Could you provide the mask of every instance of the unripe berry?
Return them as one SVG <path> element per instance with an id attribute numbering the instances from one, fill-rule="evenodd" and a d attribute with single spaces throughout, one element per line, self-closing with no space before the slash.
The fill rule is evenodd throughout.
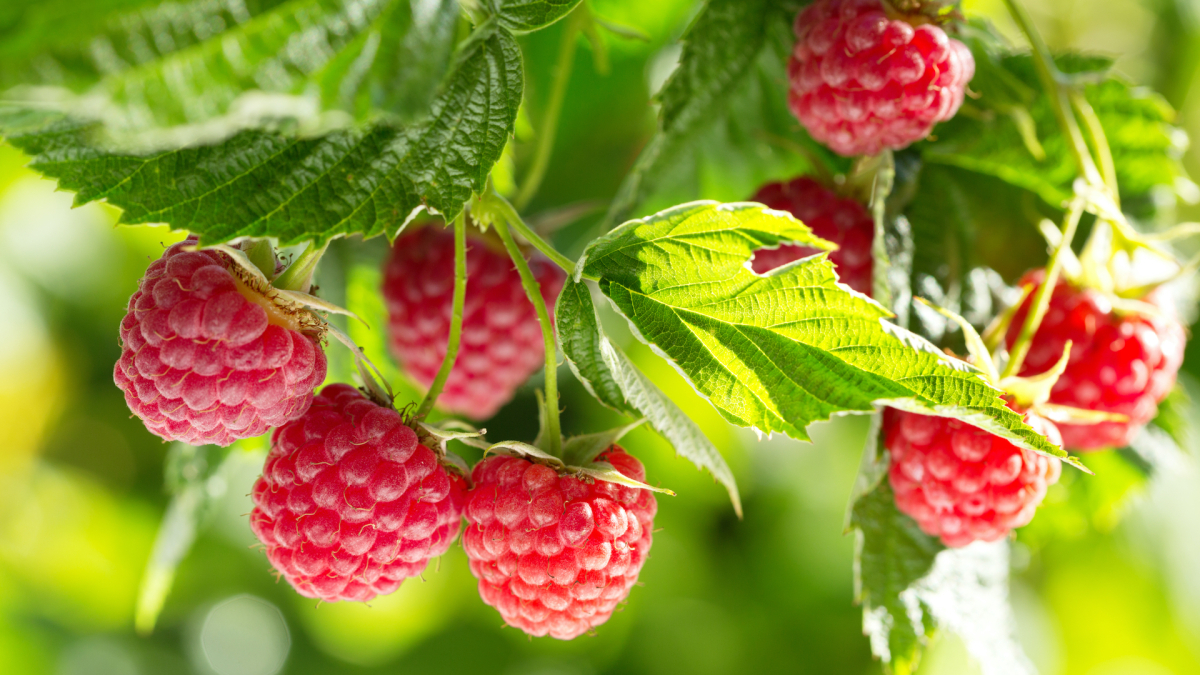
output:
<path id="1" fill-rule="evenodd" d="M 148 430 L 166 440 L 198 445 L 228 445 L 239 439 L 254 437 L 303 414 L 309 408 L 314 390 L 326 377 L 326 360 L 319 342 L 320 326 L 308 311 L 291 308 L 260 288 L 222 252 L 184 250 L 196 241 L 191 239 L 169 247 L 160 259 L 152 263 L 131 298 L 119 331 L 123 352 L 114 369 L 114 378 L 132 412 L 144 422 Z"/>
<path id="2" fill-rule="evenodd" d="M 874 223 L 872 216 L 862 204 L 850 198 L 842 198 L 810 177 L 800 177 L 790 181 L 770 183 L 760 188 L 751 201 L 759 202 L 773 209 L 790 212 L 811 229 L 816 236 L 836 244 L 840 247 L 829 254 L 829 259 L 834 265 L 841 282 L 861 293 L 871 296 L 872 286 Z M 752 269 L 759 274 L 818 252 L 814 248 L 785 244 L 776 249 L 764 249 L 756 252 L 752 264 Z"/>
<path id="3" fill-rule="evenodd" d="M 1155 417 L 1158 404 L 1173 388 L 1184 354 L 1187 333 L 1162 293 L 1155 291 L 1142 300 L 1158 310 L 1158 315 L 1123 314 L 1116 312 L 1103 294 L 1094 290 L 1075 287 L 1063 279 L 1054 289 L 1047 312 L 1035 336 L 1021 371 L 1022 376 L 1045 372 L 1059 360 L 1068 340 L 1073 342 L 1069 362 L 1051 392 L 1050 402 L 1074 407 L 1126 415 L 1128 422 L 1105 422 L 1085 425 L 1059 424 L 1066 449 L 1085 450 L 1128 445 L 1139 430 Z M 1014 344 L 1031 305 L 1032 295 L 1015 315 L 1007 337 L 1009 347 Z M 1045 276 L 1044 270 L 1036 270 L 1027 274 L 1019 283 L 1040 286 Z"/>
<path id="4" fill-rule="evenodd" d="M 325 387 L 304 416 L 275 430 L 263 473 L 251 491 L 255 506 L 250 516 L 251 528 L 265 547 L 269 561 L 301 595 L 329 601 L 362 601 L 393 592 L 404 579 L 420 574 L 430 559 L 444 553 L 458 534 L 466 493 L 464 478 L 444 468 L 433 451 L 418 442 L 417 436 L 393 408 L 378 405 L 348 385 L 336 384 Z"/>
<path id="5" fill-rule="evenodd" d="M 875 155 L 888 148 L 900 149 L 927 136 L 935 124 L 953 117 L 963 102 L 966 85 L 974 77 L 974 57 L 962 42 L 949 38 L 941 27 L 925 21 L 890 20 L 881 0 L 816 0 L 799 14 L 793 27 L 797 38 L 789 64 L 790 108 L 813 137 L 844 156 Z"/>
<path id="6" fill-rule="evenodd" d="M 467 280 L 460 347 L 456 361 L 437 402 L 440 408 L 480 420 L 489 418 L 512 398 L 517 388 L 544 364 L 544 342 L 535 307 L 529 301 L 513 263 L 504 251 L 480 234 L 467 235 Z M 384 271 L 383 293 L 389 312 L 389 344 L 407 374 L 422 386 L 430 385 L 442 363 L 450 330 L 454 279 L 454 244 L 452 231 L 427 225 L 407 233 L 397 240 Z M 540 254 L 534 254 L 528 262 L 552 315 L 554 303 L 566 279 L 563 272 Z"/>
<path id="7" fill-rule="evenodd" d="M 657 504 L 652 492 L 597 480 L 592 482 L 570 475 L 559 476 L 554 469 L 519 458 L 494 455 L 476 465 L 466 513 L 468 525 L 462 540 L 483 601 L 496 608 L 507 623 L 531 635 L 572 639 L 607 621 L 617 604 L 626 598 L 649 552 Z M 641 463 L 615 444 L 599 456 L 631 479 L 645 481 Z"/>
<path id="8" fill-rule="evenodd" d="M 915 414 L 888 408 L 884 418 L 884 444 L 890 454 L 889 479 L 899 511 L 914 519 L 925 533 L 939 537 L 947 547 L 961 547 L 976 541 L 995 541 L 1029 522 L 1045 495 L 1048 486 L 1057 482 L 1061 469 L 1061 461 L 1016 446 L 1004 439 L 955 419 Z M 1027 414 L 1025 422 L 1057 446 L 1062 441 L 1054 424 L 1033 414 Z"/>

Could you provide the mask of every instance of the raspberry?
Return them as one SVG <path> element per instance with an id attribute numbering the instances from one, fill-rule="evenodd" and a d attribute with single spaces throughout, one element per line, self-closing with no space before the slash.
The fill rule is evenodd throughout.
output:
<path id="1" fill-rule="evenodd" d="M 890 454 L 889 481 L 894 492 L 898 509 L 915 520 L 923 531 L 932 536 L 938 536 L 947 547 L 961 547 L 978 540 L 995 541 L 1005 536 L 1010 530 L 1027 524 L 1044 497 L 1048 486 L 1057 482 L 1061 469 L 1060 460 L 1019 448 L 1006 440 L 958 420 L 886 409 L 884 421 L 885 446 Z M 1031 413 L 1026 415 L 1026 423 L 1056 445 L 1060 445 L 1059 434 L 1054 424 Z"/>
<path id="2" fill-rule="evenodd" d="M 840 197 L 810 177 L 800 177 L 788 182 L 770 183 L 761 187 L 752 199 L 773 209 L 790 212 L 812 230 L 815 235 L 837 244 L 839 248 L 828 255 L 841 281 L 860 293 L 871 295 L 873 261 L 871 248 L 874 236 L 874 222 L 872 216 L 863 205 L 852 199 Z M 752 264 L 753 270 L 759 274 L 818 252 L 814 248 L 785 244 L 776 249 L 763 249 L 756 252 Z"/>
<path id="3" fill-rule="evenodd" d="M 467 280 L 460 348 L 456 361 L 437 402 L 445 410 L 480 420 L 490 418 L 544 362 L 544 342 L 536 311 L 522 287 L 519 275 L 506 253 L 480 234 L 468 234 Z M 402 236 L 396 243 L 384 272 L 383 293 L 388 305 L 390 347 L 409 375 L 423 387 L 432 383 L 445 355 L 450 326 L 454 276 L 454 244 L 452 231 L 427 225 Z M 563 272 L 542 256 L 536 253 L 528 263 L 551 310 L 566 278 Z"/>
<path id="4" fill-rule="evenodd" d="M 1052 367 L 1061 356 L 1067 339 L 1073 343 L 1068 365 L 1051 392 L 1050 402 L 1081 408 L 1123 414 L 1129 417 L 1129 422 L 1105 422 L 1087 425 L 1059 424 L 1066 448 L 1080 450 L 1126 446 L 1141 427 L 1154 419 L 1158 404 L 1171 391 L 1182 363 L 1186 339 L 1185 330 L 1162 294 L 1155 292 L 1142 299 L 1162 311 L 1160 316 L 1117 314 L 1102 293 L 1060 281 L 1051 296 L 1050 304 L 1022 367 L 1021 375 L 1041 373 Z M 1007 336 L 1009 347 L 1015 342 L 1032 302 L 1032 296 L 1016 314 Z M 1045 276 L 1044 270 L 1036 270 L 1025 275 L 1019 283 L 1040 286 Z"/>
<path id="5" fill-rule="evenodd" d="M 415 433 L 394 409 L 377 405 L 347 384 L 326 385 L 304 416 L 277 429 L 262 474 L 251 491 L 255 506 L 249 520 L 271 563 L 301 595 L 328 601 L 365 601 L 394 591 L 405 579 L 420 574 L 432 557 L 444 554 L 458 533 L 467 492 L 463 478 L 442 468 L 434 452 L 419 443 Z"/>
<path id="6" fill-rule="evenodd" d="M 119 331 L 123 352 L 114 369 L 114 378 L 132 412 L 157 436 L 194 445 L 228 445 L 238 439 L 253 437 L 302 415 L 309 408 L 314 390 L 326 377 L 326 359 L 316 336 L 321 331 L 309 312 L 292 312 L 269 297 L 222 252 L 183 250 L 196 242 L 191 239 L 169 247 L 160 259 L 152 263 L 131 298 Z"/>
<path id="7" fill-rule="evenodd" d="M 844 156 L 875 155 L 887 148 L 900 149 L 928 135 L 935 124 L 952 118 L 962 104 L 965 87 L 974 75 L 974 59 L 966 45 L 948 37 L 937 24 L 889 20 L 881 0 L 818 0 L 800 12 L 793 27 L 797 39 L 789 63 L 789 107 L 813 137 Z"/>
<path id="8" fill-rule="evenodd" d="M 483 601 L 496 608 L 507 623 L 533 636 L 549 635 L 559 639 L 571 639 L 605 622 L 619 602 L 626 598 L 649 552 L 657 504 L 652 492 L 601 481 L 589 482 L 522 459 L 494 455 L 480 462 L 473 471 L 474 487 L 469 495 L 463 544 Z M 632 479 L 644 481 L 644 470 L 639 461 L 614 444 L 598 457 Z"/>

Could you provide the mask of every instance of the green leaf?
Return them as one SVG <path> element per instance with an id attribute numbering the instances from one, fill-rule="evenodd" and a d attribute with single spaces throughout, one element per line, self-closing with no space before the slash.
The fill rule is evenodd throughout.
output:
<path id="1" fill-rule="evenodd" d="M 653 188 L 665 166 L 672 164 L 696 134 L 721 117 L 732 93 L 742 85 L 765 44 L 770 24 L 784 15 L 768 0 L 709 0 L 686 33 L 678 68 L 670 77 L 659 96 L 661 103 L 659 130 L 641 153 L 635 165 L 623 182 L 603 221 L 608 225 L 625 220 Z"/>
<path id="2" fill-rule="evenodd" d="M 807 440 L 806 426 L 840 412 L 870 412 L 877 401 L 917 412 L 958 418 L 1027 448 L 1066 458 L 1067 454 L 1023 423 L 973 367 L 942 354 L 924 339 L 885 321 L 891 314 L 871 300 L 840 285 L 824 253 L 758 276 L 746 266 L 754 250 L 790 241 L 823 249 L 830 247 L 789 214 L 772 211 L 760 205 L 693 202 L 638 220 L 627 222 L 591 244 L 576 267 L 595 279 L 642 339 L 665 356 L 730 423 Z"/>
<path id="3" fill-rule="evenodd" d="M 577 378 L 604 405 L 633 417 L 645 417 L 649 424 L 673 446 L 679 455 L 689 460 L 700 469 L 708 470 L 727 490 L 736 513 L 741 517 L 742 513 L 739 492 L 732 472 L 718 450 L 691 419 L 647 377 L 639 370 L 621 350 L 611 343 L 601 328 L 589 290 L 586 283 L 568 280 L 557 301 L 555 312 L 556 330 L 560 347 Z"/>
<path id="4" fill-rule="evenodd" d="M 856 544 L 856 594 L 864 609 L 864 630 L 870 639 L 873 653 L 887 663 L 896 675 L 905 675 L 915 670 L 926 642 L 934 629 L 927 607 L 907 591 L 932 569 L 935 556 L 944 548 L 936 539 L 923 533 L 913 520 L 897 511 L 891 489 L 885 480 L 856 502 L 853 508 L 852 524 L 859 532 Z"/>
<path id="5" fill-rule="evenodd" d="M 455 0 L 189 0 L 151 5 L 135 0 L 95 3 L 51 0 L 27 4 L 17 21 L 0 34 L 1 87 L 28 84 L 60 86 L 80 96 L 68 104 L 71 111 L 102 119 L 112 128 L 140 132 L 147 128 L 202 123 L 265 102 L 246 95 L 254 93 L 300 97 L 311 102 L 276 101 L 269 110 L 292 113 L 315 104 L 320 110 L 341 109 L 362 117 L 377 109 L 411 120 L 426 108 L 450 64 L 459 12 Z"/>
<path id="6" fill-rule="evenodd" d="M 954 119 L 935 128 L 933 140 L 918 146 L 926 162 L 952 165 L 996 177 L 1038 195 L 1054 207 L 1072 197 L 1072 184 L 1078 172 L 1051 107 L 1040 86 L 1031 55 L 1000 52 L 988 39 L 970 40 L 981 73 L 970 85 L 981 97 L 969 103 Z M 1112 152 L 1123 203 L 1137 214 L 1151 207 L 1153 191 L 1163 185 L 1172 190 L 1184 174 L 1179 158 L 1186 146 L 1186 134 L 1171 124 L 1176 114 L 1162 97 L 1103 70 L 1109 63 L 1104 59 L 1067 54 L 1056 59 L 1064 72 L 1100 72 L 1099 81 L 1084 86 L 1085 94 L 1100 120 Z M 1037 157 L 1039 145 L 1044 157 Z"/>
<path id="7" fill-rule="evenodd" d="M 6 140 L 32 157 L 31 167 L 59 181 L 61 188 L 77 192 L 77 204 L 103 199 L 123 209 L 122 224 L 163 223 L 198 234 L 206 245 L 246 236 L 277 236 L 283 244 L 357 233 L 394 237 L 417 208 L 426 207 L 453 218 L 473 192 L 481 191 L 512 130 L 523 88 L 520 49 L 508 31 L 486 24 L 462 46 L 453 69 L 426 118 L 408 128 L 381 121 L 359 129 L 337 130 L 312 138 L 259 130 L 243 131 L 217 144 L 143 154 L 110 151 L 96 138 L 96 125 L 63 118 L 48 122 L 21 110 L 0 113 L 0 132 L 12 129 Z"/>
<path id="8" fill-rule="evenodd" d="M 492 12 L 504 27 L 514 31 L 533 31 L 546 27 L 567 15 L 579 4 L 581 0 L 487 0 Z"/>

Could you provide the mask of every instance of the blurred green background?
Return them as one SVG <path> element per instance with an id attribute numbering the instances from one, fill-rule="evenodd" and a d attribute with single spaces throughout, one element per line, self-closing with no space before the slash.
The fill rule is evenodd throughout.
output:
<path id="1" fill-rule="evenodd" d="M 113 228 L 116 212 L 99 204 L 71 210 L 71 198 L 24 168 L 21 154 L 0 145 L 0 608 L 0 673 L 83 675 L 468 672 L 513 675 L 592 675 L 602 673 L 877 673 L 852 596 L 852 538 L 842 535 L 843 517 L 866 432 L 866 418 L 845 418 L 813 428 L 814 444 L 769 439 L 725 425 L 667 366 L 638 344 L 625 345 L 637 362 L 693 416 L 728 457 L 741 485 L 747 516 L 738 522 L 722 490 L 647 431 L 635 431 L 626 444 L 645 461 L 652 481 L 675 489 L 679 497 L 661 497 L 653 553 L 626 607 L 593 635 L 566 644 L 502 628 L 498 615 L 479 601 L 461 549 L 455 548 L 416 580 L 370 605 L 316 605 L 275 581 L 247 526 L 248 490 L 261 465 L 263 448 L 248 443 L 201 486 L 214 503 L 194 547 L 182 564 L 154 634 L 140 638 L 132 628 L 138 587 L 168 499 L 163 479 L 168 448 L 131 418 L 111 378 L 123 308 L 147 263 L 179 237 L 160 227 Z M 1183 463 L 1144 485 L 1127 463 L 1110 454 L 1089 457 L 1095 479 L 1069 471 L 1014 547 L 1013 597 L 1023 644 L 1044 675 L 1200 674 L 1200 472 Z M 650 97 L 676 62 L 678 38 L 696 9 L 694 0 L 596 0 L 597 13 L 648 33 L 649 42 L 609 38 L 611 71 L 598 74 L 587 46 L 579 48 L 550 172 L 531 213 L 585 200 L 608 200 L 655 125 Z M 1200 3 L 1193 0 L 1045 0 L 1028 4 L 1051 46 L 1114 53 L 1121 72 L 1162 92 L 1179 111 L 1180 125 L 1200 138 L 1200 96 L 1192 85 L 1200 52 Z M 385 242 L 337 241 L 318 275 L 324 294 L 380 322 L 376 289 Z M 669 198 L 744 199 L 765 176 L 745 156 L 714 163 L 674 186 Z M 530 116 L 536 125 L 562 26 L 525 37 Z M 571 432 L 596 430 L 614 422 L 564 370 L 564 427 Z M 533 438 L 533 383 L 488 426 L 491 438 Z M 977 673 L 956 637 L 936 639 L 920 673 Z M 1011 36 L 1000 0 L 966 1 L 966 13 L 990 16 Z M 358 340 L 387 365 L 379 332 L 352 327 Z M 334 375 L 349 373 L 344 349 L 329 347 Z M 1187 361 L 1184 374 L 1200 376 L 1200 357 Z M 1200 175 L 1200 153 L 1186 158 L 1193 175 Z M 564 230 L 558 243 L 570 251 L 573 233 Z M 1195 207 L 1181 206 L 1181 219 L 1195 218 Z"/>

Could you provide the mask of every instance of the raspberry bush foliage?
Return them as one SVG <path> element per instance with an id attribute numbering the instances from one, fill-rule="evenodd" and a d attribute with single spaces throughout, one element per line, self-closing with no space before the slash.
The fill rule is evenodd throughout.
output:
<path id="1" fill-rule="evenodd" d="M 360 603 L 394 591 L 444 555 L 466 555 L 481 600 L 517 631 L 565 640 L 600 631 L 622 602 L 637 601 L 639 572 L 650 565 L 655 513 L 678 498 L 647 474 L 625 432 L 644 423 L 727 491 L 733 512 L 744 515 L 736 474 L 702 427 L 718 422 L 807 442 L 810 427 L 842 414 L 871 415 L 872 425 L 846 522 L 858 546 L 854 576 L 870 648 L 890 672 L 911 673 L 937 631 L 958 633 L 985 673 L 1033 673 L 1016 640 L 1007 592 L 1010 548 L 1062 472 L 1092 472 L 1072 451 L 1121 451 L 1151 473 L 1157 460 L 1137 449 L 1143 435 L 1180 426 L 1169 405 L 1187 336 L 1172 298 L 1191 268 L 1175 259 L 1170 201 L 1190 184 L 1178 163 L 1183 141 L 1165 101 L 1116 74 L 1104 56 L 1048 52 L 1018 1 L 1006 2 L 1025 40 L 1015 45 L 952 2 L 877 0 L 703 0 L 682 39 L 677 65 L 656 94 L 658 126 L 606 201 L 531 213 L 530 203 L 565 204 L 542 188 L 553 144 L 577 46 L 584 37 L 602 71 L 611 41 L 638 37 L 584 1 L 114 2 L 84 12 L 54 13 L 55 4 L 18 0 L 25 39 L 2 47 L 0 134 L 81 203 L 103 200 L 120 209 L 123 225 L 162 223 L 189 236 L 151 263 L 114 334 L 123 346 L 113 379 L 149 432 L 172 442 L 172 498 L 144 582 L 137 625 L 151 630 L 204 511 L 204 470 L 176 476 L 173 467 L 219 463 L 232 443 L 266 450 L 248 521 L 272 570 L 305 597 Z M 629 354 L 625 331 L 676 370 L 709 405 L 710 420 L 693 420 Z M 564 428 L 559 380 L 572 377 L 626 426 L 605 431 Z M 557 65 L 541 89 L 525 87 L 534 35 L 554 23 L 562 38 Z M 522 428 L 511 400 L 532 388 L 538 399 L 537 435 L 504 439 L 482 427 Z M 702 177 L 715 165 L 741 167 L 733 184 L 714 186 Z"/>

